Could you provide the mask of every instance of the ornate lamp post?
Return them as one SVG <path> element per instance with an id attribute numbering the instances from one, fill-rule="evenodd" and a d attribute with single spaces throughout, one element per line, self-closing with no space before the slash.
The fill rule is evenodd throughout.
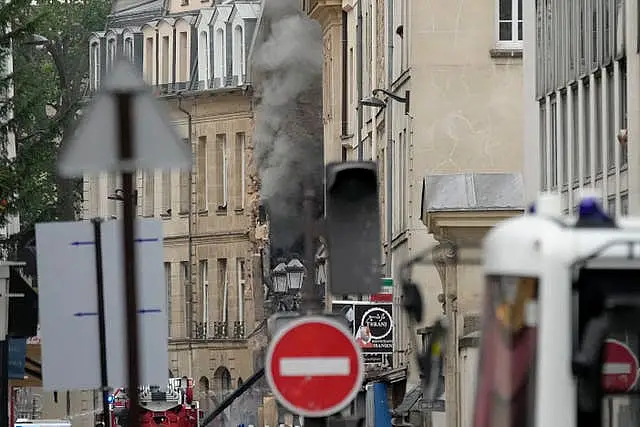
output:
<path id="1" fill-rule="evenodd" d="M 287 266 L 282 262 L 275 267 L 272 272 L 272 276 L 273 280 L 272 282 L 274 287 L 273 291 L 278 295 L 286 293 L 288 286 Z"/>
<path id="2" fill-rule="evenodd" d="M 286 268 L 287 272 L 288 286 L 288 290 L 293 293 L 298 293 L 302 287 L 304 281 L 305 269 L 301 261 L 296 258 L 294 258 L 289 261 Z"/>

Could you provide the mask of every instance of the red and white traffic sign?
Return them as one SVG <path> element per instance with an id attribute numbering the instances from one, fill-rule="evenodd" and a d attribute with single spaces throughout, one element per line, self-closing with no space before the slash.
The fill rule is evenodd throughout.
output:
<path id="1" fill-rule="evenodd" d="M 602 375 L 603 387 L 605 391 L 610 393 L 621 392 L 626 392 L 632 389 L 636 384 L 638 377 L 639 364 L 638 359 L 631 349 L 625 344 L 617 340 L 607 338 L 604 350 L 605 354 Z"/>
<path id="2" fill-rule="evenodd" d="M 312 316 L 294 320 L 277 333 L 268 347 L 265 364 L 265 375 L 273 393 L 282 405 L 293 412 L 306 417 L 326 417 L 342 410 L 356 397 L 363 380 L 363 363 L 360 349 L 351 333 L 338 321 L 325 317 Z"/>

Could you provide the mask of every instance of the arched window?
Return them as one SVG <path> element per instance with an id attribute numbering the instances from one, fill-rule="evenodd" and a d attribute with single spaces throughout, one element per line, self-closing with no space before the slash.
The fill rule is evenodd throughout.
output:
<path id="1" fill-rule="evenodd" d="M 223 366 L 219 366 L 214 373 L 214 383 L 215 391 L 218 397 L 226 397 L 231 390 L 231 375 L 229 370 Z"/>
<path id="2" fill-rule="evenodd" d="M 214 63 L 215 69 L 215 77 L 220 79 L 221 85 L 224 85 L 225 69 L 226 60 L 225 59 L 226 55 L 225 54 L 224 30 L 220 28 L 216 31 L 215 46 L 214 53 L 216 54 Z"/>
<path id="3" fill-rule="evenodd" d="M 198 80 L 204 81 L 205 88 L 209 88 L 209 82 L 211 77 L 210 72 L 209 48 L 208 35 L 206 31 L 201 31 L 199 39 L 199 60 L 201 65 L 200 70 L 202 74 Z"/>
<path id="4" fill-rule="evenodd" d="M 99 43 L 96 41 L 91 44 L 91 60 L 90 58 L 91 66 L 91 87 L 93 91 L 98 90 L 100 81 L 100 62 L 99 47 Z"/>
<path id="5" fill-rule="evenodd" d="M 116 39 L 114 38 L 110 38 L 107 42 L 107 72 L 111 70 L 114 64 L 116 55 Z"/>
<path id="6" fill-rule="evenodd" d="M 234 28 L 233 45 L 233 50 L 234 62 L 233 60 L 234 75 L 238 75 L 238 84 L 242 84 L 245 80 L 244 75 L 245 75 L 244 54 L 244 44 L 243 31 L 242 26 L 238 25 Z"/>
<path id="7" fill-rule="evenodd" d="M 129 37 L 125 39 L 124 46 L 124 55 L 129 61 L 133 62 L 133 37 Z"/>

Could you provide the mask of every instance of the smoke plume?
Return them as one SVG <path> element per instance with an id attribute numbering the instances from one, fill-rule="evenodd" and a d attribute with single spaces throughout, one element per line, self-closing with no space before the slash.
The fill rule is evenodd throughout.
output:
<path id="1" fill-rule="evenodd" d="M 318 23 L 310 19 L 299 10 L 299 0 L 265 0 L 262 19 L 263 38 L 253 56 L 252 72 L 259 102 L 256 110 L 253 140 L 255 149 L 254 154 L 260 180 L 262 202 L 266 205 L 270 220 L 273 249 L 290 248 L 302 231 L 302 201 L 304 184 L 313 188 L 318 199 L 322 200 L 323 186 L 323 163 L 322 86 L 322 33 Z"/>

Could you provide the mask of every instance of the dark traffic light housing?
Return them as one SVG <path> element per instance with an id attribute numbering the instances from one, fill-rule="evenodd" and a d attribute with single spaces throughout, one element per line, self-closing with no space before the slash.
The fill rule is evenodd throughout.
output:
<path id="1" fill-rule="evenodd" d="M 371 295 L 380 292 L 381 238 L 377 167 L 376 162 L 342 162 L 328 164 L 326 170 L 326 231 L 330 254 L 329 271 L 329 283 L 333 294 Z"/>

